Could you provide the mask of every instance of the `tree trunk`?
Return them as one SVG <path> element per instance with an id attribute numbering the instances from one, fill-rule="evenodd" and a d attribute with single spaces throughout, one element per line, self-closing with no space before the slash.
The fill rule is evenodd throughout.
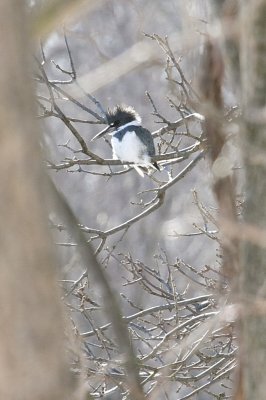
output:
<path id="1" fill-rule="evenodd" d="M 244 128 L 244 153 L 246 168 L 246 201 L 244 214 L 245 222 L 265 231 L 266 227 L 266 158 L 265 154 L 266 148 L 266 120 L 265 116 L 266 96 L 266 0 L 254 0 L 248 2 L 242 1 L 242 16 L 241 25 L 242 29 L 241 42 L 241 60 Z M 242 338 L 241 342 L 243 362 L 242 371 L 244 399 L 252 399 L 261 400 L 265 399 L 266 387 L 265 377 L 266 363 L 266 328 L 265 307 L 260 307 L 266 296 L 266 242 L 264 248 L 253 243 L 248 242 L 243 246 L 242 257 L 243 273 L 242 294 L 244 309 L 242 321 Z"/>
<path id="2" fill-rule="evenodd" d="M 71 381 L 65 361 L 63 342 L 63 320 L 55 274 L 56 265 L 46 220 L 44 200 L 45 191 L 44 184 L 44 175 L 41 165 L 38 131 L 33 115 L 33 101 L 31 83 L 29 38 L 26 31 L 29 25 L 23 0 L 0 0 L 0 46 L 1 62 L 0 85 L 0 180 L 1 184 L 0 207 L 0 300 L 1 319 L 0 340 L 0 398 L 11 400 L 48 400 L 73 398 L 70 387 Z"/>

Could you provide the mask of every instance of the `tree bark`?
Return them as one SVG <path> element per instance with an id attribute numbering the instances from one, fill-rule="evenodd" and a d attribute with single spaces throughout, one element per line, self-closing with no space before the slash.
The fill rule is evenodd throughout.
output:
<path id="1" fill-rule="evenodd" d="M 65 360 L 63 341 L 64 330 L 63 320 L 55 274 L 56 263 L 47 225 L 44 201 L 45 192 L 44 175 L 41 165 L 38 130 L 33 114 L 33 98 L 31 84 L 29 37 L 27 31 L 29 24 L 26 13 L 24 0 L 0 0 L 0 46 L 1 62 L 0 85 L 0 180 L 1 184 L 0 207 L 0 301 L 1 322 L 0 337 L 0 398 L 12 400 L 45 400 L 73 398 L 71 391 L 72 384 Z"/>

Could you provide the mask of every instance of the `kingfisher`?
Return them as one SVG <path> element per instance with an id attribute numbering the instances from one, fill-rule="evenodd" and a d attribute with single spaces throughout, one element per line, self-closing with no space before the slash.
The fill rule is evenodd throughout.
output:
<path id="1" fill-rule="evenodd" d="M 107 133 L 112 134 L 111 142 L 113 153 L 113 159 L 118 159 L 122 161 L 132 163 L 132 165 L 141 176 L 144 177 L 143 167 L 148 170 L 152 169 L 161 171 L 156 161 L 152 161 L 152 158 L 155 154 L 155 148 L 153 138 L 150 131 L 142 127 L 140 114 L 139 115 L 132 106 L 117 105 L 114 109 L 108 110 L 106 114 L 107 127 L 97 134 L 91 139 L 93 141 L 103 136 Z"/>

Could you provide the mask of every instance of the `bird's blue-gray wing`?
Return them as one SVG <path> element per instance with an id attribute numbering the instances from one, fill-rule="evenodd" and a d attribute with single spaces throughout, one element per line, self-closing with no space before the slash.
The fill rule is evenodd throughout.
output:
<path id="1" fill-rule="evenodd" d="M 153 156 L 155 155 L 155 148 L 153 138 L 149 130 L 144 128 L 142 128 L 141 135 L 138 135 L 137 129 L 136 131 L 135 129 L 136 133 L 140 139 L 146 146 L 148 151 L 148 155 L 152 157 Z"/>

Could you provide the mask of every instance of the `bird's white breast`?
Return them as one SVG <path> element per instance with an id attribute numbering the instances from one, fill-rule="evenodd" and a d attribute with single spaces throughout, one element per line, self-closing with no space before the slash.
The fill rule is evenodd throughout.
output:
<path id="1" fill-rule="evenodd" d="M 120 140 L 114 136 L 112 137 L 111 142 L 113 150 L 113 158 L 141 165 L 145 165 L 150 163 L 150 158 L 147 152 L 146 146 L 143 144 L 134 131 L 132 131 L 127 133 L 123 136 L 122 140 Z"/>

